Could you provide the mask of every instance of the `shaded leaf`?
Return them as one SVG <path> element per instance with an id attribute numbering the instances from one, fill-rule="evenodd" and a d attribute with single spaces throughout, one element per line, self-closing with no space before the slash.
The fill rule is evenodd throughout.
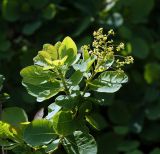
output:
<path id="1" fill-rule="evenodd" d="M 55 139 L 57 136 L 54 131 L 52 122 L 49 121 L 44 119 L 38 119 L 40 120 L 36 120 L 32 121 L 29 125 L 28 124 L 24 131 L 24 135 L 23 136 L 26 143 L 29 144 L 34 147 L 37 146 L 39 146 L 47 144 L 53 139 Z"/>
<path id="2" fill-rule="evenodd" d="M 99 130 L 103 129 L 107 127 L 107 123 L 103 116 L 102 115 L 97 113 L 93 113 L 93 114 L 86 115 L 85 118 L 86 116 L 86 121 L 96 129 Z"/>
<path id="3" fill-rule="evenodd" d="M 132 45 L 132 51 L 133 55 L 137 57 L 137 58 L 144 59 L 148 56 L 149 52 L 149 47 L 146 41 L 140 38 L 137 38 L 133 39 L 131 43 Z"/>
<path id="4" fill-rule="evenodd" d="M 53 120 L 53 126 L 57 134 L 61 135 L 66 136 L 73 133 L 76 129 L 76 126 L 75 119 L 73 119 L 73 114 L 72 116 L 71 112 L 67 111 L 60 111 L 54 115 Z"/>
<path id="5" fill-rule="evenodd" d="M 148 84 L 150 84 L 154 82 L 159 80 L 160 78 L 160 65 L 157 63 L 149 63 L 147 64 L 146 64 L 145 68 L 144 77 Z"/>
<path id="6" fill-rule="evenodd" d="M 42 14 L 43 18 L 44 18 L 48 20 L 49 20 L 53 19 L 56 14 L 56 6 L 52 3 L 48 5 L 43 11 L 43 16 Z"/>
<path id="7" fill-rule="evenodd" d="M 131 151 L 126 153 L 127 154 L 143 154 L 143 152 L 139 150 L 135 150 Z"/>
<path id="8" fill-rule="evenodd" d="M 51 142 L 51 143 L 47 145 L 47 148 L 45 148 L 45 152 L 48 153 L 54 152 L 57 148 L 58 150 L 58 146 L 60 143 L 60 139 L 57 139 Z"/>
<path id="9" fill-rule="evenodd" d="M 75 86 L 79 84 L 83 78 L 83 73 L 78 70 L 79 71 L 75 71 L 72 75 L 69 80 L 69 83 L 73 86 Z"/>
<path id="10" fill-rule="evenodd" d="M 152 154 L 159 154 L 160 152 L 160 148 L 156 148 L 154 149 L 149 153 Z"/>
<path id="11" fill-rule="evenodd" d="M 3 75 L 0 75 L 0 91 L 2 89 L 3 85 L 3 83 L 5 79 Z"/>
<path id="12" fill-rule="evenodd" d="M 2 113 L 2 121 L 3 121 L 10 124 L 14 126 L 19 126 L 21 122 L 27 122 L 28 120 L 27 114 L 26 113 L 23 109 L 16 107 L 11 107 L 9 108 L 5 108 Z"/>
<path id="13" fill-rule="evenodd" d="M 79 103 L 79 97 L 75 94 L 70 95 L 72 96 L 68 96 L 62 95 L 58 96 L 55 100 L 55 102 L 57 105 L 67 109 L 71 109 L 76 107 Z"/>
<path id="14" fill-rule="evenodd" d="M 2 14 L 5 19 L 12 22 L 18 20 L 20 16 L 19 7 L 19 2 L 18 4 L 17 0 L 3 0 L 2 7 Z"/>
<path id="15" fill-rule="evenodd" d="M 89 135 L 91 134 L 86 134 L 79 131 L 75 131 L 73 135 L 71 136 L 65 137 L 62 144 L 63 144 L 63 145 L 65 149 L 68 154 L 97 154 L 97 148 L 96 141 L 94 140 L 93 136 Z"/>
<path id="16" fill-rule="evenodd" d="M 131 151 L 138 148 L 140 144 L 138 141 L 126 141 L 122 142 L 118 147 L 118 150 L 122 152 L 126 152 Z"/>
<path id="17" fill-rule="evenodd" d="M 42 24 L 41 21 L 34 21 L 36 22 L 29 23 L 25 25 L 24 24 L 23 31 L 22 29 L 23 34 L 28 35 L 32 35 L 35 31 L 39 29 Z"/>
<path id="18" fill-rule="evenodd" d="M 120 135 L 125 135 L 129 132 L 129 128 L 126 126 L 115 126 L 114 128 L 114 132 Z"/>

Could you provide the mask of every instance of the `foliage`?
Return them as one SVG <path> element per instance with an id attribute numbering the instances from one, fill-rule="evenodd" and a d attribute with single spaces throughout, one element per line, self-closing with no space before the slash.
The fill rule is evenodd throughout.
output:
<path id="1" fill-rule="evenodd" d="M 4 75 L 6 79 L 1 94 L 8 92 L 12 98 L 6 101 L 3 98 L 3 109 L 16 106 L 21 107 L 27 112 L 29 121 L 32 121 L 37 111 L 40 111 L 40 117 L 43 116 L 41 108 L 45 107 L 44 113 L 46 116 L 46 107 L 55 100 L 55 96 L 40 103 L 36 103 L 36 99 L 27 93 L 20 83 L 21 78 L 18 72 L 23 68 L 32 64 L 32 59 L 37 53 L 37 49 L 41 49 L 42 44 L 47 42 L 53 44 L 58 41 L 69 35 L 75 40 L 78 50 L 84 44 L 92 43 L 90 35 L 92 31 L 102 26 L 106 32 L 112 27 L 119 37 L 114 40 L 119 42 L 124 39 L 126 45 L 125 50 L 119 53 L 125 56 L 130 55 L 134 56 L 136 62 L 133 65 L 125 67 L 130 80 L 126 86 L 122 87 L 120 91 L 115 94 L 109 94 L 95 91 L 91 93 L 95 100 L 93 105 L 88 104 L 94 113 L 93 116 L 98 120 L 94 121 L 92 117 L 88 115 L 86 120 L 99 127 L 100 132 L 96 133 L 94 129 L 90 128 L 90 132 L 96 139 L 98 146 L 98 154 L 108 153 L 113 154 L 126 153 L 133 154 L 159 153 L 159 120 L 160 116 L 159 111 L 160 107 L 159 94 L 159 80 L 160 40 L 159 4 L 158 0 L 80 0 L 72 1 L 74 0 L 41 0 L 40 4 L 38 0 L 29 0 L 25 1 L 19 0 L 0 0 L 0 6 L 1 8 L 0 17 L 0 74 Z M 135 140 L 139 142 L 139 146 L 130 151 L 124 152 L 119 151 L 119 146 L 125 142 L 134 143 Z M 60 108 L 58 103 L 62 104 L 60 98 L 65 97 L 63 92 L 56 104 L 49 105 L 49 111 L 48 118 L 55 114 Z M 15 152 L 23 153 L 22 148 L 16 148 Z M 76 76 L 77 82 L 79 80 Z M 96 106 L 99 104 L 103 106 Z"/>
<path id="2" fill-rule="evenodd" d="M 35 65 L 28 66 L 22 69 L 20 73 L 23 78 L 22 84 L 25 86 L 29 93 L 37 98 L 37 101 L 41 102 L 54 96 L 60 93 L 56 98 L 51 112 L 56 110 L 56 105 L 60 107 L 50 118 L 38 119 L 28 122 L 28 117 L 23 109 L 15 107 L 4 109 L 2 113 L 2 120 L 1 124 L 2 126 L 1 135 L 2 141 L 6 142 L 8 138 L 14 143 L 11 146 L 4 143 L 0 145 L 7 149 L 13 149 L 19 147 L 23 147 L 23 145 L 31 147 L 26 153 L 30 152 L 31 148 L 42 150 L 48 153 L 53 152 L 58 149 L 59 145 L 62 145 L 68 154 L 88 154 L 90 153 L 97 154 L 97 145 L 95 139 L 89 133 L 87 126 L 87 122 L 96 129 L 100 129 L 100 128 L 96 121 L 92 108 L 95 100 L 92 95 L 92 91 L 96 91 L 99 93 L 113 93 L 117 91 L 121 88 L 122 84 L 128 82 L 128 77 L 122 69 L 125 64 L 133 63 L 133 58 L 129 56 L 124 57 L 120 56 L 116 53 L 124 49 L 124 44 L 115 45 L 110 37 L 115 34 L 112 29 L 107 34 L 103 34 L 103 29 L 101 28 L 93 33 L 94 39 L 92 46 L 88 45 L 81 46 L 82 53 L 77 53 L 77 47 L 73 40 L 69 37 L 64 38 L 63 42 L 58 42 L 54 45 L 48 44 L 43 45 L 43 49 L 39 51 L 37 56 L 33 60 Z M 14 127 L 16 134 L 10 131 L 9 127 Z M 17 143 L 14 141 L 18 138 Z M 15 112 L 17 116 L 14 116 Z M 6 129 L 8 131 L 4 133 Z"/>

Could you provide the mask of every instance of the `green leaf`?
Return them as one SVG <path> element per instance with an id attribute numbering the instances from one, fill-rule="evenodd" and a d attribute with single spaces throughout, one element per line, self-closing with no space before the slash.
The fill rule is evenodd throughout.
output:
<path id="1" fill-rule="evenodd" d="M 139 150 L 135 150 L 131 151 L 124 154 L 143 154 L 143 152 Z"/>
<path id="2" fill-rule="evenodd" d="M 124 39 L 131 39 L 132 37 L 132 32 L 130 28 L 131 27 L 123 26 L 123 25 L 118 29 L 120 36 Z"/>
<path id="3" fill-rule="evenodd" d="M 50 119 L 54 117 L 53 116 L 61 109 L 61 107 L 54 103 L 53 103 L 49 105 L 48 108 L 48 116 L 47 114 L 46 119 Z"/>
<path id="4" fill-rule="evenodd" d="M 146 4 L 146 1 L 144 0 L 140 0 L 142 1 L 129 1 L 130 10 L 129 15 L 131 22 L 138 23 L 139 23 L 143 22 L 152 10 L 154 6 L 154 2 L 156 1 L 152 0 L 148 0 Z"/>
<path id="5" fill-rule="evenodd" d="M 28 119 L 26 112 L 22 109 L 17 107 L 11 107 L 9 108 L 5 108 L 2 113 L 2 121 L 3 121 L 10 124 L 14 126 L 18 126 L 21 124 L 19 123 L 26 122 L 28 121 Z"/>
<path id="6" fill-rule="evenodd" d="M 33 8 L 38 9 L 42 9 L 46 6 L 49 1 L 50 0 L 41 0 L 41 3 L 39 3 L 39 0 L 33 0 L 35 1 L 31 0 L 28 0 L 29 3 Z"/>
<path id="7" fill-rule="evenodd" d="M 25 25 L 24 26 L 22 30 L 22 33 L 26 35 L 32 35 L 35 31 L 39 29 L 42 24 L 41 21 L 35 21 L 31 23 L 29 23 Z"/>
<path id="8" fill-rule="evenodd" d="M 7 140 L 6 139 L 2 139 L 1 137 L 0 142 L 0 146 L 6 147 L 10 147 L 15 145 L 15 143 Z M 1 136 L 1 135 L 0 134 L 0 136 Z"/>
<path id="9" fill-rule="evenodd" d="M 63 91 L 63 89 L 60 84 L 61 83 L 57 81 L 53 82 L 49 81 L 51 82 L 43 83 L 45 84 L 35 85 L 23 82 L 23 84 L 22 82 L 23 86 L 25 86 L 28 91 L 28 93 L 35 97 L 36 97 L 38 102 L 41 102 L 50 98 L 56 95 L 58 92 Z"/>
<path id="10" fill-rule="evenodd" d="M 156 120 L 160 118 L 160 111 L 159 113 L 160 109 L 160 100 L 159 102 L 153 103 L 151 106 L 147 107 L 146 108 L 145 112 L 148 119 L 151 120 Z"/>
<path id="11" fill-rule="evenodd" d="M 85 72 L 89 71 L 93 63 L 95 62 L 96 58 L 95 56 L 91 56 L 90 58 L 85 61 L 83 60 L 79 61 L 79 63 L 78 64 L 74 64 L 73 67 L 76 71 L 79 70 L 81 72 Z"/>
<path id="12" fill-rule="evenodd" d="M 110 54 L 112 55 L 108 55 L 105 57 L 106 63 L 105 61 L 104 65 L 101 65 L 105 67 L 105 69 L 107 69 L 111 67 L 114 62 L 115 58 L 114 59 L 114 55 Z"/>
<path id="13" fill-rule="evenodd" d="M 123 125 L 127 125 L 131 118 L 131 114 L 128 109 L 126 105 L 122 102 L 115 102 L 109 107 L 108 112 L 108 114 L 109 118 L 113 123 Z"/>
<path id="14" fill-rule="evenodd" d="M 92 97 L 88 97 L 87 99 L 99 105 L 105 106 L 110 105 L 113 103 L 114 95 L 115 94 L 106 93 L 98 92 L 94 91 L 93 93 L 92 91 Z"/>
<path id="15" fill-rule="evenodd" d="M 44 67 L 46 70 L 47 66 L 49 69 L 54 67 L 53 66 L 51 63 L 48 62 L 51 62 L 55 60 L 59 59 L 59 56 L 57 47 L 50 44 L 44 44 L 43 47 L 42 51 L 39 51 L 37 56 L 35 57 L 34 57 L 33 61 L 34 59 L 34 64 L 37 65 Z"/>
<path id="16" fill-rule="evenodd" d="M 74 35 L 75 37 L 80 35 L 81 34 L 91 25 L 92 21 L 92 17 L 91 16 L 87 16 L 83 18 L 83 21 L 82 19 L 80 24 L 79 22 L 77 29 L 76 27 L 76 31 L 73 33 L 73 37 Z"/>
<path id="17" fill-rule="evenodd" d="M 27 144 L 29 144 L 34 147 L 39 146 L 41 146 L 49 143 L 51 140 L 56 138 L 57 136 L 54 131 L 53 127 L 53 123 L 51 121 L 43 119 L 38 119 L 40 120 L 36 120 L 32 121 L 29 125 L 28 124 L 25 130 L 24 131 L 24 136 L 23 134 L 24 140 Z"/>
<path id="18" fill-rule="evenodd" d="M 14 21 L 18 20 L 20 16 L 19 7 L 19 2 L 16 0 L 3 0 L 2 7 L 2 14 L 4 18 L 8 21 L 14 22 Z"/>
<path id="19" fill-rule="evenodd" d="M 13 139 L 14 135 L 18 133 L 16 131 L 10 124 L 0 121 L 0 136 L 1 140 L 2 138 L 6 139 L 5 138 Z"/>
<path id="20" fill-rule="evenodd" d="M 160 148 L 156 148 L 154 149 L 149 153 L 152 154 L 160 154 Z"/>
<path id="21" fill-rule="evenodd" d="M 100 74 L 100 76 L 98 78 L 103 81 L 105 82 L 109 82 L 115 84 L 120 84 L 128 82 L 128 78 L 126 74 L 124 72 L 114 71 L 107 71 L 105 72 Z"/>
<path id="22" fill-rule="evenodd" d="M 146 64 L 144 73 L 144 77 L 147 83 L 150 84 L 156 81 L 159 81 L 160 77 L 160 65 L 159 64 L 155 62 L 156 63 L 150 63 Z"/>
<path id="23" fill-rule="evenodd" d="M 97 113 L 93 113 L 93 114 L 86 115 L 85 118 L 86 116 L 86 121 L 90 124 L 96 129 L 99 130 L 103 129 L 107 127 L 107 123 L 103 116 L 102 115 Z"/>
<path id="24" fill-rule="evenodd" d="M 83 59 L 85 62 L 88 58 L 89 59 L 90 56 L 88 50 L 84 49 L 82 49 Z"/>
<path id="25" fill-rule="evenodd" d="M 155 42 L 157 43 L 153 44 L 153 49 L 155 57 L 155 58 L 160 59 L 160 49 L 159 51 L 160 47 L 160 42 Z"/>
<path id="26" fill-rule="evenodd" d="M 140 59 L 144 59 L 148 56 L 149 52 L 149 48 L 148 43 L 144 40 L 140 38 L 134 38 L 131 43 L 132 45 L 132 52 L 134 56 Z"/>
<path id="27" fill-rule="evenodd" d="M 70 113 L 72 112 L 66 111 L 59 111 L 58 114 L 57 112 L 53 118 L 53 126 L 57 134 L 58 133 L 60 135 L 66 136 L 72 133 L 76 130 L 76 126 L 75 119 L 74 119 L 72 114 Z"/>
<path id="28" fill-rule="evenodd" d="M 33 66 L 29 66 L 23 69 L 22 70 L 20 73 L 23 78 L 23 82 L 22 83 L 27 89 L 30 95 L 37 97 L 37 101 L 41 102 L 54 96 L 60 91 L 64 90 L 63 89 L 61 86 L 60 81 L 59 81 L 55 79 L 56 75 L 55 73 L 48 70 L 43 70 L 43 68 L 39 66 L 35 66 L 31 65 Z"/>
<path id="29" fill-rule="evenodd" d="M 96 142 L 93 137 L 89 134 L 82 133 L 81 131 L 75 131 L 73 135 L 71 136 L 66 137 L 64 138 L 62 143 L 65 149 L 68 154 L 97 154 L 97 147 Z"/>
<path id="30" fill-rule="evenodd" d="M 56 139 L 58 140 L 55 140 L 49 144 L 48 144 L 46 149 L 45 147 L 45 152 L 47 153 L 51 153 L 55 151 L 57 148 L 58 150 L 58 146 L 60 143 L 60 139 Z"/>
<path id="31" fill-rule="evenodd" d="M 3 75 L 0 75 L 0 92 L 3 86 L 3 83 L 5 79 Z"/>
<path id="32" fill-rule="evenodd" d="M 4 93 L 0 94 L 0 101 L 3 102 L 4 102 L 10 98 L 10 97 L 7 93 Z"/>
<path id="33" fill-rule="evenodd" d="M 75 94 L 73 94 L 69 96 L 63 95 L 58 96 L 55 100 L 55 102 L 57 105 L 67 109 L 72 109 L 76 107 L 79 103 L 79 97 Z"/>
<path id="34" fill-rule="evenodd" d="M 119 154 L 119 152 L 117 150 L 118 145 L 122 142 L 122 137 L 117 135 L 114 133 L 110 131 L 107 131 L 107 133 L 102 133 L 102 134 L 97 136 L 98 148 L 98 154 L 104 154 L 104 150 L 106 154 Z"/>
<path id="35" fill-rule="evenodd" d="M 87 125 L 86 124 L 85 118 L 84 120 L 81 115 L 80 116 L 76 118 L 76 123 L 78 130 L 84 133 L 88 134 L 89 133 L 89 129 Z"/>
<path id="36" fill-rule="evenodd" d="M 75 86 L 79 84 L 83 78 L 83 73 L 78 70 L 79 71 L 75 71 L 70 78 L 68 82 L 73 86 Z"/>
<path id="37" fill-rule="evenodd" d="M 114 132 L 120 135 L 125 135 L 129 132 L 129 128 L 126 126 L 115 126 L 114 128 Z"/>
<path id="38" fill-rule="evenodd" d="M 96 79 L 91 82 L 89 82 L 89 85 L 90 89 L 100 92 L 114 93 L 114 92 L 118 91 L 121 87 L 122 85 L 120 84 L 128 82 L 128 78 L 126 74 L 124 72 L 114 71 L 105 71 L 107 72 L 101 73 L 98 77 L 98 79 Z"/>
<path id="39" fill-rule="evenodd" d="M 3 39 L 5 40 L 0 40 L 0 51 L 3 51 L 4 53 L 8 51 L 11 45 L 11 44 L 9 40 L 7 40 Z M 7 52 L 7 54 L 8 54 L 8 53 Z"/>
<path id="40" fill-rule="evenodd" d="M 122 152 L 126 152 L 131 151 L 138 148 L 140 144 L 138 141 L 125 141 L 123 142 L 119 145 L 118 150 Z"/>
<path id="41" fill-rule="evenodd" d="M 92 102 L 91 102 L 86 99 L 80 98 L 81 102 L 80 100 L 81 104 L 79 108 L 79 115 L 85 116 L 84 115 L 92 110 Z M 82 104 L 82 102 L 83 102 L 83 103 Z"/>
<path id="42" fill-rule="evenodd" d="M 159 134 L 160 124 L 158 123 L 152 122 L 150 121 L 149 125 L 146 125 L 143 129 L 140 135 L 140 136 L 142 139 L 143 140 L 149 142 L 155 143 L 156 141 L 158 143 L 160 139 L 160 132 Z"/>
<path id="43" fill-rule="evenodd" d="M 20 74 L 23 78 L 23 82 L 28 83 L 34 85 L 42 84 L 46 83 L 50 81 L 54 81 L 55 80 L 56 74 L 55 73 L 48 70 L 43 70 L 43 68 L 39 66 L 33 65 L 31 66 L 25 67 L 25 68 L 21 70 Z"/>
<path id="44" fill-rule="evenodd" d="M 68 37 L 65 37 L 61 44 L 59 48 L 59 52 L 58 50 L 60 58 L 60 59 L 65 58 L 63 57 L 67 56 L 66 64 L 70 65 L 75 61 L 77 54 L 77 47 L 75 43 L 71 38 L 67 36 Z"/>
<path id="45" fill-rule="evenodd" d="M 56 14 L 56 6 L 52 3 L 50 4 L 45 8 L 44 8 L 42 16 L 44 16 L 42 17 L 48 20 L 50 20 L 54 18 Z"/>

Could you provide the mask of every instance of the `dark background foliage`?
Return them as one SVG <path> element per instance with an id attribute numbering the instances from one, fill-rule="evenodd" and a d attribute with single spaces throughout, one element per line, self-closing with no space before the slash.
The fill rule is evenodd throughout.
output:
<path id="1" fill-rule="evenodd" d="M 43 43 L 54 43 L 68 35 L 72 37 L 79 47 L 84 44 L 89 44 L 92 40 L 92 32 L 102 26 L 106 31 L 113 27 L 116 33 L 116 40 L 125 42 L 127 48 L 121 53 L 124 55 L 132 55 L 135 60 L 134 64 L 125 70 L 129 76 L 129 83 L 124 86 L 120 91 L 113 95 L 95 96 L 105 98 L 104 106 L 100 107 L 95 106 L 95 113 L 99 114 L 97 116 L 101 131 L 90 130 L 98 142 L 99 154 L 119 154 L 123 153 L 128 154 L 160 154 L 160 150 L 158 147 L 160 143 L 160 70 L 160 1 L 158 0 L 24 0 L 0 0 L 0 74 L 4 75 L 6 79 L 4 86 L 3 91 L 9 93 L 11 98 L 2 106 L 5 108 L 11 106 L 18 106 L 24 108 L 32 120 L 35 114 L 43 105 L 47 110 L 47 105 L 54 102 L 54 98 L 48 101 L 41 103 L 37 103 L 34 97 L 30 96 L 21 84 L 21 78 L 19 74 L 20 70 L 24 67 L 32 64 L 32 59 L 42 47 Z"/>

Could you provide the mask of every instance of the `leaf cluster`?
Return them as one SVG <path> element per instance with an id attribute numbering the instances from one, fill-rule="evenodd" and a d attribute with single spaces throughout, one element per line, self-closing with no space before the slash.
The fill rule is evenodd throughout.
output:
<path id="1" fill-rule="evenodd" d="M 94 40 L 92 46 L 86 45 L 81 48 L 81 53 L 78 53 L 76 44 L 70 37 L 66 37 L 62 42 L 58 42 L 54 45 L 48 44 L 43 45 L 42 50 L 38 52 L 38 55 L 33 60 L 35 65 L 28 66 L 22 69 L 20 73 L 23 78 L 22 84 L 28 91 L 28 93 L 37 98 L 38 103 L 56 96 L 55 100 L 56 101 L 49 106 L 48 115 L 42 119 L 39 119 L 28 122 L 28 118 L 24 110 L 16 107 L 3 109 L 1 125 L 2 127 L 2 141 L 11 140 L 13 145 L 4 144 L 5 149 L 13 149 L 19 147 L 30 147 L 29 150 L 32 150 L 32 148 L 36 151 L 40 150 L 45 152 L 50 153 L 58 149 L 61 144 L 68 154 L 74 153 L 75 154 L 82 154 L 97 153 L 97 147 L 96 142 L 92 135 L 89 134 L 87 123 L 94 127 L 96 129 L 100 129 L 105 126 L 97 124 L 97 119 L 104 119 L 99 115 L 93 113 L 93 103 L 101 101 L 94 98 L 92 92 L 95 91 L 98 93 L 113 93 L 117 91 L 121 88 L 122 84 L 127 82 L 128 78 L 122 69 L 122 66 L 117 65 L 117 55 L 115 53 L 121 48 L 121 44 L 114 48 L 113 47 L 114 43 L 108 40 L 113 33 L 113 30 L 109 31 L 107 35 L 103 34 L 103 30 L 101 27 L 99 30 L 94 32 Z M 16 117 L 14 117 L 14 113 L 17 113 Z M 6 128 L 9 131 L 4 132 Z M 15 132 L 12 132 L 13 128 Z M 125 62 L 125 57 L 124 58 L 124 64 Z"/>

